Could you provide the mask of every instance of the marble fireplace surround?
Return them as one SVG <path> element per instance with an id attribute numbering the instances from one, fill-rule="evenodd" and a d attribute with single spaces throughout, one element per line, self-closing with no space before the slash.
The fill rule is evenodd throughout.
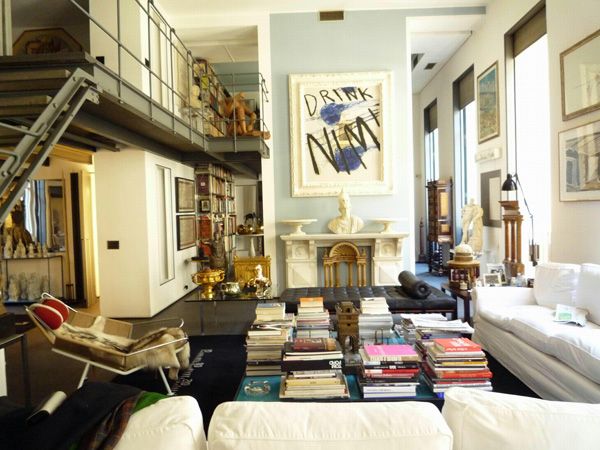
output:
<path id="1" fill-rule="evenodd" d="M 372 285 L 389 285 L 398 284 L 398 274 L 405 269 L 402 254 L 402 248 L 403 240 L 410 234 L 397 232 L 388 233 L 320 234 L 289 234 L 280 236 L 285 243 L 286 279 L 286 288 L 316 287 L 321 285 L 318 275 L 319 262 L 317 256 L 317 247 L 330 247 L 341 241 L 349 241 L 360 247 L 370 247 L 372 257 L 370 263 Z"/>

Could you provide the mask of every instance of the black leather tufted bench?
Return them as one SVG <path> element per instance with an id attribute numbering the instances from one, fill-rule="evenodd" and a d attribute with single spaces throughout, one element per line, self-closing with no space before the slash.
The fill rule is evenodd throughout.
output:
<path id="1" fill-rule="evenodd" d="M 329 288 L 322 287 L 300 288 L 287 288 L 281 295 L 279 301 L 286 303 L 286 312 L 297 312 L 298 299 L 302 297 L 324 297 L 324 307 L 331 312 L 335 312 L 335 304 L 341 301 L 352 301 L 358 308 L 360 297 L 385 297 L 391 312 L 395 313 L 402 312 L 424 312 L 451 313 L 453 319 L 457 319 L 457 301 L 436 288 L 431 287 L 431 293 L 428 298 L 422 300 L 408 297 L 404 292 L 401 286 L 388 286 L 345 287 Z"/>

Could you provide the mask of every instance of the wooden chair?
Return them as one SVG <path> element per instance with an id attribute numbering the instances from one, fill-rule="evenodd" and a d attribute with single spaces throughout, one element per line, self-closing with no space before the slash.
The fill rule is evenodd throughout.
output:
<path id="1" fill-rule="evenodd" d="M 235 280 L 239 283 L 241 288 L 243 288 L 247 281 L 255 277 L 255 268 L 258 264 L 262 266 L 263 274 L 266 278 L 271 279 L 270 270 L 270 266 L 271 260 L 270 256 L 240 257 L 234 255 L 234 272 Z"/>
<path id="2" fill-rule="evenodd" d="M 354 266 L 356 265 L 357 277 L 357 286 L 366 286 L 366 274 L 367 258 L 364 250 L 361 251 L 356 245 L 350 242 L 343 241 L 336 244 L 330 249 L 329 253 L 323 257 L 325 287 L 341 287 L 339 263 L 346 263 L 348 277 L 347 282 L 347 286 L 354 286 L 353 277 Z"/>

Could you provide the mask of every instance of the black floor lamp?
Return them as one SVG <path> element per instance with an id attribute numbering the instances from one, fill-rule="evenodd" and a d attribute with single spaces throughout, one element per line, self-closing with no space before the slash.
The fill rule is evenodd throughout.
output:
<path id="1" fill-rule="evenodd" d="M 521 184 L 517 174 L 512 175 L 509 173 L 501 188 L 502 191 L 517 191 L 520 189 L 523 199 L 523 201 L 529 215 L 531 224 L 531 235 L 529 245 L 529 254 L 533 267 L 537 265 L 539 257 L 539 245 L 535 244 L 534 235 L 534 224 L 533 215 L 529 207 Z"/>

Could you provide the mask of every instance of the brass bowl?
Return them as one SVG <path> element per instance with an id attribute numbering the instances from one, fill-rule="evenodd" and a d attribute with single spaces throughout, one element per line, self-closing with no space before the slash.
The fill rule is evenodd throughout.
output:
<path id="1" fill-rule="evenodd" d="M 224 280 L 225 274 L 224 270 L 220 269 L 205 269 L 192 275 L 192 280 L 195 284 L 203 286 L 203 291 L 201 295 L 201 299 L 212 300 L 214 295 L 213 286 L 220 282 Z"/>

